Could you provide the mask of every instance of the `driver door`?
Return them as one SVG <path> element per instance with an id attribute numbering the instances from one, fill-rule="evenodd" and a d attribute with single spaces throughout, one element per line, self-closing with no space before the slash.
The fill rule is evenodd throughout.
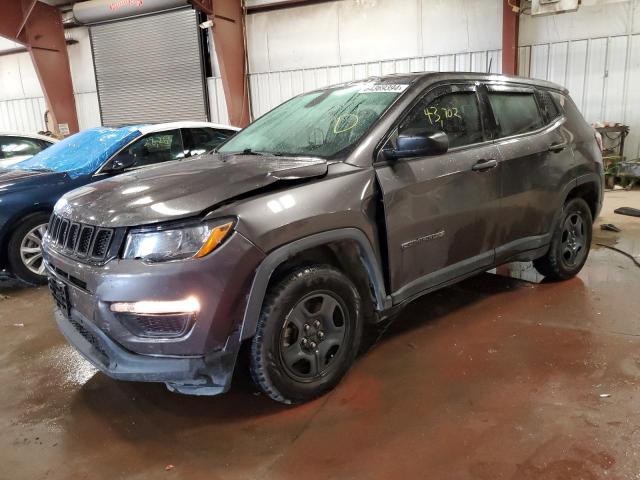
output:
<path id="1" fill-rule="evenodd" d="M 383 193 L 389 260 L 389 274 L 394 303 L 398 303 L 422 292 L 474 271 L 492 266 L 496 244 L 496 231 L 499 219 L 499 151 L 487 136 L 484 127 L 486 115 L 482 99 L 475 84 L 457 84 L 430 88 L 418 102 L 408 110 L 384 148 L 394 148 L 398 132 L 416 128 L 429 134 L 442 131 L 449 137 L 449 150 L 444 154 L 382 161 L 375 164 L 376 173 Z"/>

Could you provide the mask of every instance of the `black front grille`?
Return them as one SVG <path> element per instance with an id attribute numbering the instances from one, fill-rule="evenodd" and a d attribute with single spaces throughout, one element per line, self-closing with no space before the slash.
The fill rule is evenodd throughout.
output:
<path id="1" fill-rule="evenodd" d="M 65 243 L 65 249 L 72 252 L 75 250 L 78 237 L 78 234 L 80 227 L 78 223 L 71 223 L 69 229 Z"/>
<path id="2" fill-rule="evenodd" d="M 93 251 L 94 255 L 99 258 L 104 258 L 108 250 L 110 242 L 112 235 L 112 230 L 100 229 L 97 233 L 95 239 Z"/>
<path id="3" fill-rule="evenodd" d="M 79 259 L 87 259 L 95 261 L 103 261 L 107 256 L 113 243 L 114 235 L 114 229 L 97 227 L 76 222 L 71 221 L 54 214 L 49 222 L 48 233 L 50 239 L 53 245 L 57 247 L 67 255 Z"/>
<path id="4" fill-rule="evenodd" d="M 87 255 L 92 241 L 94 231 L 94 227 L 90 226 L 83 226 L 81 230 L 79 241 L 76 250 L 79 256 L 83 257 Z"/>

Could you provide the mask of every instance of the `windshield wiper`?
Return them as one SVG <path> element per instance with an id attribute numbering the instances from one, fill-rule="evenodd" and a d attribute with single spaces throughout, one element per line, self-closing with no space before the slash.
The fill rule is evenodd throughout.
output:
<path id="1" fill-rule="evenodd" d="M 248 149 L 244 149 L 241 153 L 243 155 L 247 155 L 266 156 L 283 156 L 283 154 L 279 153 L 271 152 L 255 151 L 250 148 L 246 148 Z M 237 154 L 241 154 L 239 153 L 234 153 Z"/>

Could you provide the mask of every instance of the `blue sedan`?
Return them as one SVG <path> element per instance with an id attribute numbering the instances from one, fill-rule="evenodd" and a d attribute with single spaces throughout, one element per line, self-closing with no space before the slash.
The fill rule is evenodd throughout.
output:
<path id="1" fill-rule="evenodd" d="M 46 279 L 40 246 L 53 206 L 62 195 L 71 190 L 122 172 L 168 161 L 176 161 L 212 150 L 238 130 L 233 127 L 201 122 L 178 122 L 165 124 L 128 126 L 118 128 L 100 127 L 82 131 L 56 144 L 25 161 L 0 169 L 0 269 L 28 283 L 35 284 L 43 283 Z"/>

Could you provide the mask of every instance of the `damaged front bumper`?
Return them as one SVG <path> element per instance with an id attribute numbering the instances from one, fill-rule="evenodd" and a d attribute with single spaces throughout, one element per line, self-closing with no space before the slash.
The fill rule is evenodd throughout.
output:
<path id="1" fill-rule="evenodd" d="M 56 303 L 55 318 L 60 330 L 69 342 L 94 366 L 114 379 L 165 383 L 170 390 L 193 395 L 213 395 L 225 392 L 230 386 L 236 359 L 241 343 L 240 338 L 248 294 L 257 267 L 264 258 L 264 254 L 241 234 L 235 233 L 214 253 L 201 259 L 151 265 L 135 260 L 113 260 L 102 266 L 83 264 L 47 247 L 45 239 L 44 257 L 51 288 Z M 137 317 L 126 318 L 109 308 L 117 302 L 161 302 L 195 296 L 199 301 L 199 312 L 185 330 L 176 335 L 153 332 L 154 336 L 141 334 L 132 323 Z M 150 320 L 161 326 L 166 317 L 159 315 Z"/>
<path id="2" fill-rule="evenodd" d="M 228 387 L 233 371 L 235 357 L 233 352 L 221 352 L 209 357 L 181 357 L 149 356 L 132 353 L 121 347 L 77 311 L 73 310 L 69 316 L 65 315 L 60 308 L 56 307 L 54 313 L 55 319 L 59 329 L 70 344 L 87 360 L 99 370 L 111 377 L 119 380 L 153 382 L 164 382 L 171 391 L 200 395 L 214 395 L 225 392 Z"/>

